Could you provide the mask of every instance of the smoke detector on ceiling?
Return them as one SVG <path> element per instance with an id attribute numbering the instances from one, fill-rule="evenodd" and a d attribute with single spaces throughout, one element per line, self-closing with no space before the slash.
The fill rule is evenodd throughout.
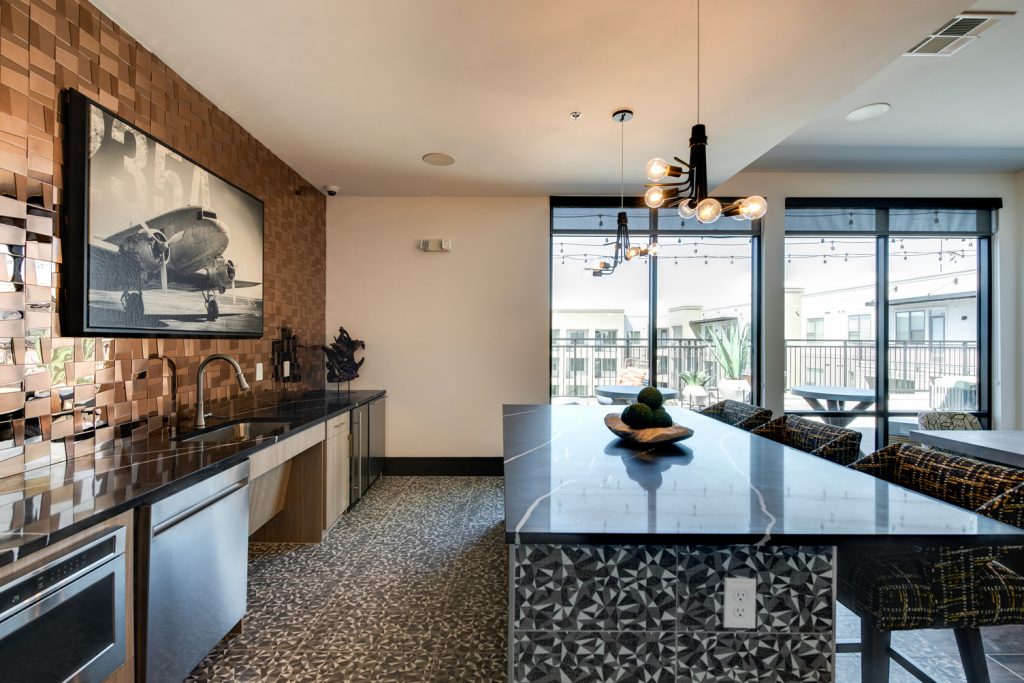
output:
<path id="1" fill-rule="evenodd" d="M 1014 15 L 1016 12 L 988 11 L 975 11 L 961 13 L 906 52 L 905 56 L 951 56 L 973 42 L 983 33 L 1003 19 Z"/>

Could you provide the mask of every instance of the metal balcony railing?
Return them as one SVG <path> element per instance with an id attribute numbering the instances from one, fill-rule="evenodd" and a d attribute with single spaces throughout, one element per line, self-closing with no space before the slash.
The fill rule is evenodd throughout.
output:
<path id="1" fill-rule="evenodd" d="M 786 358 L 787 386 L 806 385 L 822 385 L 872 389 L 876 386 L 877 363 L 875 341 L 825 340 L 786 340 Z M 972 341 L 914 342 L 893 341 L 889 343 L 888 355 L 889 377 L 889 391 L 894 394 L 924 392 L 930 391 L 935 380 L 940 378 L 977 376 L 977 343 Z"/>
<path id="2" fill-rule="evenodd" d="M 595 386 L 616 384 L 621 370 L 629 364 L 649 366 L 647 339 L 613 340 L 600 338 L 554 338 L 552 342 L 551 397 L 593 398 Z M 707 344 L 700 339 L 664 339 L 658 341 L 656 365 L 658 386 L 680 389 L 680 372 L 705 372 L 710 378 L 708 385 L 713 389 L 722 377 L 720 368 Z"/>
<path id="3" fill-rule="evenodd" d="M 613 340 L 602 338 L 556 338 L 552 340 L 551 396 L 561 398 L 593 398 L 595 386 L 616 384 L 620 372 L 627 364 L 648 363 L 647 339 Z M 870 389 L 874 388 L 877 374 L 876 349 L 873 341 L 786 339 L 786 386 L 809 385 L 843 386 Z M 891 394 L 925 392 L 935 393 L 936 379 L 977 378 L 978 349 L 975 341 L 945 341 L 941 342 L 891 342 L 889 349 L 889 388 Z M 661 339 L 657 345 L 657 382 L 659 386 L 681 389 L 679 376 L 682 371 L 700 371 L 709 375 L 708 387 L 713 391 L 724 378 L 709 345 L 700 339 Z"/>

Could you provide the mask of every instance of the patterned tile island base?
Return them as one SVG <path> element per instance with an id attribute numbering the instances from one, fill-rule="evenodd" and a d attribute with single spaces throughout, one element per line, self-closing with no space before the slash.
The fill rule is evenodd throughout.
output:
<path id="1" fill-rule="evenodd" d="M 630 681 L 657 683 L 676 681 L 771 681 L 829 683 L 834 680 L 835 623 L 834 548 L 830 546 L 625 546 L 522 544 L 510 546 L 510 680 L 516 683 L 559 681 Z M 746 632 L 722 627 L 724 578 L 753 577 L 757 582 L 757 627 Z"/>

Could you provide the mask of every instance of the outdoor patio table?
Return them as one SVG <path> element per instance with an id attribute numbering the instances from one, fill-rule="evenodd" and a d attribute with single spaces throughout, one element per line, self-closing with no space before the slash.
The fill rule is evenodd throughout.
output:
<path id="1" fill-rule="evenodd" d="M 646 387 L 639 385 L 605 385 L 595 387 L 595 394 L 600 397 L 611 398 L 615 403 L 624 404 L 635 402 L 640 391 Z M 678 391 L 674 389 L 669 388 L 657 387 L 666 400 L 674 399 L 678 397 Z"/>
<path id="2" fill-rule="evenodd" d="M 872 405 L 875 400 L 874 390 L 835 386 L 800 385 L 791 388 L 790 393 L 803 398 L 816 411 L 827 411 L 832 412 L 847 411 L 846 403 L 852 401 L 858 402 L 850 411 L 861 411 Z M 833 416 L 822 418 L 826 423 L 836 426 L 846 427 L 854 420 L 856 416 Z M 825 400 L 825 406 L 820 402 Z"/>
<path id="3" fill-rule="evenodd" d="M 914 430 L 910 432 L 910 439 L 923 444 L 997 463 L 1019 468 L 1024 467 L 1024 431 L 1018 430 Z"/>

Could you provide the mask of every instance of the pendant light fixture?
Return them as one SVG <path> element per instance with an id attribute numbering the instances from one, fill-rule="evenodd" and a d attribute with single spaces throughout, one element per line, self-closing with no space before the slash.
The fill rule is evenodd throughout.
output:
<path id="1" fill-rule="evenodd" d="M 713 223 L 722 215 L 734 217 L 739 220 L 753 220 L 763 217 L 768 209 L 765 197 L 757 195 L 739 199 L 724 206 L 720 200 L 708 196 L 706 154 L 708 140 L 705 126 L 701 123 L 700 110 L 700 0 L 697 1 L 697 122 L 692 128 L 689 143 L 690 156 L 688 162 L 673 156 L 678 165 L 674 165 L 661 158 L 651 159 L 646 166 L 646 177 L 653 182 L 646 185 L 645 202 L 651 208 L 678 206 L 679 215 L 685 219 L 695 217 L 702 223 Z M 667 178 L 686 178 L 677 182 L 661 182 Z"/>
<path id="2" fill-rule="evenodd" d="M 633 111 L 628 109 L 622 109 L 613 113 L 612 119 L 620 124 L 620 209 L 617 218 L 616 240 L 614 244 L 614 254 L 611 261 L 600 259 L 587 268 L 596 278 L 613 273 L 623 260 L 628 261 L 639 256 L 650 255 L 656 255 L 659 246 L 654 242 L 642 247 L 630 244 L 627 213 L 624 208 L 624 124 L 633 118 Z"/>

